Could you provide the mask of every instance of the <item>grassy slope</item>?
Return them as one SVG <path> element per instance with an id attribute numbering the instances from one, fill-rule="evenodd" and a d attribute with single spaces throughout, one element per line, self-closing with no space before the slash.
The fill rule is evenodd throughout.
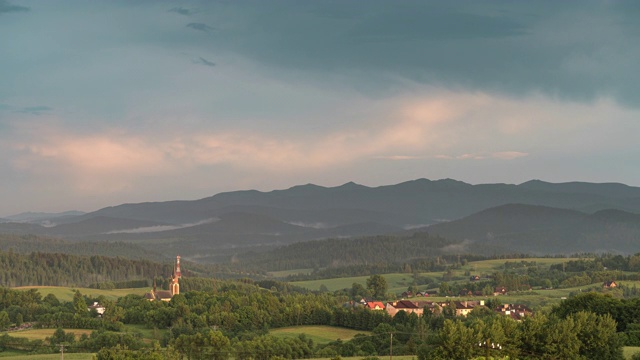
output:
<path id="1" fill-rule="evenodd" d="M 628 347 L 628 346 L 623 348 L 623 354 L 626 360 L 627 359 L 631 359 L 632 356 L 637 353 L 640 353 L 640 347 Z"/>
<path id="2" fill-rule="evenodd" d="M 27 330 L 10 332 L 8 334 L 13 337 L 26 338 L 30 340 L 45 340 L 45 338 L 52 336 L 56 329 L 31 329 Z M 93 330 L 83 329 L 64 329 L 66 333 L 73 333 L 78 340 L 82 334 L 90 335 Z"/>
<path id="3" fill-rule="evenodd" d="M 5 353 L 0 352 L 0 357 L 4 360 L 58 360 L 62 357 L 60 354 L 52 354 L 30 355 L 17 355 L 8 352 L 5 357 Z M 92 353 L 64 353 L 64 360 L 91 360 L 94 354 Z"/>
<path id="4" fill-rule="evenodd" d="M 535 261 L 538 265 L 547 266 L 577 259 L 569 258 L 532 258 L 528 259 L 500 259 L 471 262 L 459 269 L 453 270 L 453 276 L 463 280 L 450 281 L 450 283 L 457 282 L 467 283 L 468 277 L 463 274 L 468 271 L 472 274 L 480 274 L 485 275 L 500 271 L 505 262 Z M 542 290 L 537 290 L 533 292 L 516 295 L 500 296 L 499 299 L 502 303 L 522 303 L 532 306 L 542 305 L 559 302 L 562 297 L 568 297 L 570 292 L 578 291 L 601 284 L 594 284 L 579 287 L 562 289 Z M 305 281 L 293 282 L 291 284 L 315 290 L 318 290 L 322 284 L 332 291 L 351 287 L 353 283 L 359 283 L 366 287 L 366 281 L 370 276 L 361 276 L 357 277 L 351 277 Z M 389 286 L 388 292 L 398 294 L 406 290 L 413 280 L 411 274 L 401 273 L 383 274 Z M 422 273 L 419 275 L 433 278 L 441 281 L 443 272 L 431 272 L 429 273 Z M 450 298 L 439 297 L 430 297 L 423 300 L 438 301 L 445 301 Z M 425 290 L 424 285 L 419 288 Z M 470 298 L 476 300 L 482 298 Z"/>
<path id="5" fill-rule="evenodd" d="M 23 287 L 16 287 L 15 290 L 26 290 L 34 288 L 38 289 L 38 290 L 43 297 L 50 293 L 55 295 L 60 301 L 72 301 L 75 291 L 79 290 L 83 295 L 87 295 L 93 297 L 97 297 L 101 295 L 105 296 L 108 300 L 117 300 L 117 298 L 131 294 L 143 295 L 145 293 L 150 291 L 150 288 L 138 288 L 122 289 L 104 290 L 88 288 L 70 287 L 37 286 L 27 286 Z"/>
<path id="6" fill-rule="evenodd" d="M 466 280 L 465 271 L 469 271 L 473 274 L 487 274 L 499 271 L 506 261 L 515 262 L 525 261 L 529 262 L 534 261 L 543 266 L 548 266 L 577 259 L 567 258 L 533 258 L 529 259 L 502 259 L 471 262 L 459 269 L 453 271 L 454 276 L 462 277 Z M 359 283 L 366 287 L 366 281 L 370 276 L 360 276 L 356 277 L 350 277 L 316 280 L 292 282 L 292 284 L 314 290 L 318 290 L 323 283 L 330 291 L 332 291 L 351 287 L 353 283 Z M 405 273 L 383 274 L 387 281 L 390 292 L 400 292 L 405 291 L 412 281 L 412 275 Z M 420 273 L 421 276 L 432 277 L 441 280 L 443 272 L 430 272 L 428 273 Z M 296 272 L 295 270 L 289 272 Z"/>
<path id="7" fill-rule="evenodd" d="M 289 327 L 273 329 L 269 333 L 277 337 L 288 338 L 293 338 L 298 337 L 299 334 L 305 334 L 317 344 L 325 344 L 340 339 L 344 341 L 352 339 L 357 334 L 369 334 L 369 332 L 361 331 L 329 326 L 297 326 L 293 327 Z"/>

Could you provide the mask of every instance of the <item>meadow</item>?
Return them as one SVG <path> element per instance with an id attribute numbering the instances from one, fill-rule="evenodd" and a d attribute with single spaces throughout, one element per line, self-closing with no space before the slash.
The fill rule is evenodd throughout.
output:
<path id="1" fill-rule="evenodd" d="M 271 329 L 270 334 L 280 338 L 297 338 L 300 334 L 304 334 L 309 338 L 313 340 L 315 344 L 327 344 L 334 341 L 339 340 L 347 341 L 353 338 L 357 334 L 363 334 L 367 335 L 371 332 L 364 331 L 360 331 L 338 327 L 326 326 L 293 326 L 295 327 L 290 327 Z"/>
<path id="2" fill-rule="evenodd" d="M 48 337 L 51 337 L 56 330 L 57 329 L 29 329 L 27 330 L 15 331 L 7 333 L 11 336 L 18 338 L 25 338 L 29 340 L 44 340 Z M 76 340 L 80 338 L 82 334 L 90 335 L 93 330 L 85 329 L 63 329 L 67 333 L 74 333 Z"/>
<path id="3" fill-rule="evenodd" d="M 449 283 L 462 282 L 468 282 L 468 274 L 487 275 L 501 270 L 506 262 L 535 261 L 538 265 L 546 267 L 555 264 L 559 264 L 573 260 L 578 258 L 529 258 L 527 259 L 496 259 L 471 262 L 457 269 L 452 270 L 452 276 L 454 280 L 448 281 Z M 542 306 L 559 302 L 573 292 L 579 292 L 602 284 L 593 284 L 584 286 L 569 288 L 528 291 L 498 297 L 502 303 L 521 303 L 531 306 Z M 349 277 L 292 282 L 291 284 L 313 290 L 318 290 L 324 285 L 329 291 L 333 291 L 352 287 L 353 283 L 358 283 L 366 287 L 366 282 L 369 276 L 358 276 L 356 277 Z M 412 274 L 404 273 L 393 273 L 381 275 L 386 279 L 389 293 L 399 294 L 406 291 L 413 281 Z M 418 274 L 423 277 L 429 277 L 441 281 L 444 272 L 424 272 Z M 438 301 L 452 300 L 450 297 L 430 297 L 423 300 Z M 482 297 L 469 297 L 468 300 L 475 300 L 482 299 Z M 426 286 L 419 286 L 420 290 L 425 290 Z"/>
<path id="4" fill-rule="evenodd" d="M 0 352 L 0 358 L 4 360 L 61 360 L 61 354 L 22 354 L 18 352 L 7 351 L 5 352 Z M 92 360 L 94 355 L 93 353 L 64 353 L 64 360 Z"/>
<path id="5" fill-rule="evenodd" d="M 573 260 L 577 260 L 577 258 L 529 258 L 527 259 L 495 259 L 471 262 L 457 269 L 452 270 L 453 277 L 461 278 L 467 281 L 466 271 L 472 274 L 485 275 L 500 271 L 506 261 L 515 262 L 524 261 L 531 262 L 535 261 L 539 265 L 547 267 L 554 264 L 559 264 Z M 321 285 L 326 286 L 329 291 L 333 291 L 351 287 L 353 283 L 359 283 L 366 287 L 366 281 L 370 276 L 358 276 L 356 277 L 349 277 L 315 280 L 291 282 L 291 284 L 313 290 L 319 290 Z M 404 292 L 413 280 L 411 274 L 403 273 L 382 274 L 387 281 L 390 292 Z M 421 272 L 419 276 L 441 279 L 444 272 Z M 295 273 L 307 271 L 309 269 L 303 269 L 299 270 L 290 270 L 286 273 Z"/>

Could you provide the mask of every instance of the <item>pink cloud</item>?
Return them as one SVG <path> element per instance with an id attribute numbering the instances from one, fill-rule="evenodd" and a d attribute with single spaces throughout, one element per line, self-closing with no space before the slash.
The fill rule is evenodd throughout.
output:
<path id="1" fill-rule="evenodd" d="M 120 191 L 138 186 L 148 178 L 158 176 L 184 177 L 199 168 L 221 166 L 246 174 L 278 176 L 290 176 L 309 172 L 326 173 L 351 166 L 365 159 L 408 160 L 430 159 L 455 160 L 479 160 L 488 159 L 511 160 L 525 157 L 543 139 L 548 139 L 550 135 L 567 138 L 581 122 L 595 123 L 602 121 L 598 116 L 612 111 L 610 103 L 565 105 L 543 98 L 512 99 L 481 94 L 426 91 L 407 96 L 367 102 L 359 99 L 357 111 L 350 108 L 349 115 L 358 117 L 326 132 L 286 136 L 286 131 L 268 133 L 230 128 L 215 131 L 204 127 L 191 131 L 184 129 L 176 131 L 169 120 L 143 133 L 136 133 L 122 128 L 88 133 L 75 132 L 49 119 L 38 126 L 32 123 L 18 129 L 20 134 L 11 143 L 14 166 L 21 171 L 42 174 L 53 174 L 86 191 Z"/>

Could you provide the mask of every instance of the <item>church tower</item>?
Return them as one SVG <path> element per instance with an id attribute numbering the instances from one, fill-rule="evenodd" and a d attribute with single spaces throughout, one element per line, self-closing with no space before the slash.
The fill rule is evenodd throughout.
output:
<path id="1" fill-rule="evenodd" d="M 180 265 L 180 256 L 177 256 L 177 261 L 175 266 L 174 267 L 173 275 L 170 287 L 172 297 L 173 296 L 179 294 L 179 279 L 181 278 Z"/>

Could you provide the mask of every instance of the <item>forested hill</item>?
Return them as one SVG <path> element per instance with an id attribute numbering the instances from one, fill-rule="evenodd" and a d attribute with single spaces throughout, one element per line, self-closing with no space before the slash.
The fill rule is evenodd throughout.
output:
<path id="1" fill-rule="evenodd" d="M 0 251 L 7 251 L 11 250 L 17 253 L 27 254 L 33 252 L 60 253 L 75 255 L 97 255 L 113 257 L 122 257 L 130 259 L 144 259 L 159 262 L 170 260 L 165 256 L 161 254 L 134 244 L 122 242 L 108 242 L 104 241 L 90 242 L 71 242 L 56 238 L 52 238 L 32 235 L 22 235 L 0 234 Z"/>
<path id="2" fill-rule="evenodd" d="M 263 253 L 248 253 L 234 258 L 236 264 L 243 268 L 253 268 L 271 271 L 310 268 L 335 268 L 358 265 L 376 265 L 405 264 L 417 259 L 428 259 L 433 262 L 439 256 L 459 254 L 463 251 L 461 243 L 425 233 L 416 233 L 408 236 L 378 236 L 349 239 L 329 239 L 297 243 L 279 248 L 275 250 Z"/>
<path id="3" fill-rule="evenodd" d="M 555 254 L 566 254 L 582 252 L 602 252 L 632 254 L 640 252 L 640 215 L 619 210 L 602 210 L 592 214 L 571 210 L 520 204 L 509 204 L 485 210 L 459 220 L 433 225 L 423 229 L 431 234 L 437 234 L 446 238 L 467 242 L 469 249 L 475 249 L 475 253 L 490 254 L 499 247 L 514 252 L 542 255 Z"/>
<path id="4" fill-rule="evenodd" d="M 107 282 L 120 282 L 136 280 L 153 279 L 154 276 L 167 277 L 172 273 L 173 268 L 171 263 L 164 264 L 145 260 L 132 260 L 119 257 L 91 256 L 79 256 L 55 253 L 43 253 L 19 254 L 11 251 L 7 252 L 0 251 L 0 286 L 6 287 L 27 286 L 88 286 L 96 283 Z"/>

